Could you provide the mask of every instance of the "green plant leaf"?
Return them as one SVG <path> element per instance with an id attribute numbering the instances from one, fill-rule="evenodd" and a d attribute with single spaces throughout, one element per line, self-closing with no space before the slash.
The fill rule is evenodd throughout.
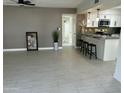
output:
<path id="1" fill-rule="evenodd" d="M 52 33 L 53 39 L 54 42 L 58 42 L 59 36 L 59 32 L 57 31 L 55 31 Z"/>

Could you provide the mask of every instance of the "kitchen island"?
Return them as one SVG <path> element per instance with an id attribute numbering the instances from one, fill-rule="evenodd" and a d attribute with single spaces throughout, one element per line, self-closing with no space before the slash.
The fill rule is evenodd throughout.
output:
<path id="1" fill-rule="evenodd" d="M 102 60 L 105 61 L 111 61 L 116 60 L 118 47 L 120 37 L 119 39 L 119 35 L 115 35 L 111 36 L 104 35 L 90 34 L 82 34 L 82 37 L 81 38 L 85 41 L 89 42 L 90 43 L 96 44 L 97 50 L 97 58 Z"/>

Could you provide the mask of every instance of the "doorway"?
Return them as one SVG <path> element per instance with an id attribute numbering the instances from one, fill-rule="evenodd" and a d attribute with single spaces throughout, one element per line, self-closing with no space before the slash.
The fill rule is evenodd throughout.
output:
<path id="1" fill-rule="evenodd" d="M 63 48 L 65 46 L 71 46 L 76 47 L 76 15 L 74 14 L 63 14 L 62 17 L 62 44 Z"/>

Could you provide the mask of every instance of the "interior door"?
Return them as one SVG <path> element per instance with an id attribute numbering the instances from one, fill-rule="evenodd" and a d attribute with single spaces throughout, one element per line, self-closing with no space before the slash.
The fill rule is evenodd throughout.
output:
<path id="1" fill-rule="evenodd" d="M 65 14 L 62 16 L 62 46 L 73 46 L 73 47 L 76 47 L 76 14 Z M 67 27 L 64 26 L 67 26 L 66 22 L 67 23 L 67 17 L 69 17 L 70 18 L 70 24 L 69 24 L 70 26 L 69 26 L 69 30 L 68 29 L 66 30 Z M 67 39 L 66 37 L 68 37 Z M 68 39 L 69 38 L 69 39 Z M 68 42 L 69 41 L 69 42 Z"/>
<path id="2" fill-rule="evenodd" d="M 72 22 L 71 17 L 65 16 L 63 18 L 64 23 L 63 21 L 63 46 L 72 46 Z"/>

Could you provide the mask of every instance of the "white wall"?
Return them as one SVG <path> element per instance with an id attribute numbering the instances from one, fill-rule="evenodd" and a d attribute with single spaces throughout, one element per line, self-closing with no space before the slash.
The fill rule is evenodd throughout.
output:
<path id="1" fill-rule="evenodd" d="M 34 7 L 30 7 L 20 6 L 22 7 L 16 6 L 4 6 L 3 9 L 3 44 L 3 48 L 6 49 L 13 49 L 22 48 L 26 48 L 26 42 L 25 33 L 28 32 L 38 32 L 38 46 L 41 47 L 53 47 L 53 45 L 52 32 L 56 30 L 57 28 L 62 26 L 61 19 L 62 21 L 62 14 L 66 13 L 69 14 L 76 14 L 76 9 L 74 8 L 46 8 Z M 59 44 L 59 46 L 62 46 L 62 31 L 60 31 Z"/>
<path id="2" fill-rule="evenodd" d="M 77 8 L 77 11 L 78 13 L 88 9 L 91 8 L 90 0 L 83 0 L 82 3 L 81 2 Z"/>
<path id="3" fill-rule="evenodd" d="M 100 11 L 100 15 L 103 15 L 101 14 L 106 15 L 121 15 L 121 9 L 106 9 L 108 10 Z"/>
<path id="4" fill-rule="evenodd" d="M 119 47 L 118 52 L 117 60 L 116 67 L 114 75 L 114 78 L 121 82 L 121 41 L 120 39 L 119 45 L 118 49 Z"/>

